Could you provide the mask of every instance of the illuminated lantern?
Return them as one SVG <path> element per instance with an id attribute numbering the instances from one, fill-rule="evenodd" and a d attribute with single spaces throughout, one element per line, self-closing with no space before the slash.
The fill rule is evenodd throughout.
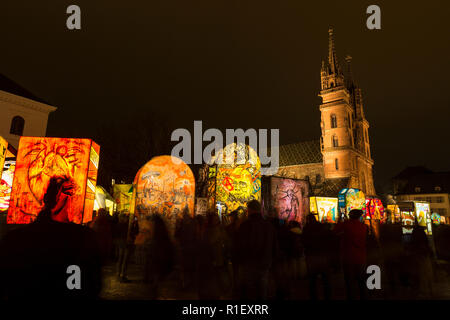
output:
<path id="1" fill-rule="evenodd" d="M 371 220 L 377 220 L 384 221 L 386 218 L 384 210 L 384 207 L 380 199 L 376 198 L 366 198 L 366 209 L 365 215 L 366 219 Z"/>
<path id="2" fill-rule="evenodd" d="M 8 147 L 8 143 L 4 138 L 0 136 L 0 175 L 1 175 L 4 165 L 5 160 L 7 156 Z"/>
<path id="3" fill-rule="evenodd" d="M 354 209 L 357 209 L 365 211 L 366 200 L 363 192 L 357 189 L 349 188 L 344 188 L 339 192 L 338 197 L 338 202 L 340 214 L 343 217 L 348 217 L 349 212 Z"/>
<path id="4" fill-rule="evenodd" d="M 117 207 L 117 211 L 120 212 L 124 212 L 129 213 L 130 211 L 130 206 L 132 201 L 133 189 L 132 184 L 114 184 L 113 189 L 113 197 Z"/>
<path id="5" fill-rule="evenodd" d="M 398 205 L 392 204 L 388 205 L 387 206 L 387 210 L 386 217 L 389 213 L 390 221 L 392 223 L 400 223 L 401 221 L 401 214 Z"/>
<path id="6" fill-rule="evenodd" d="M 317 214 L 317 218 L 319 222 L 326 223 L 336 223 L 338 218 L 337 214 L 338 210 L 338 199 L 331 197 L 310 197 L 310 212 L 316 214 Z"/>
<path id="7" fill-rule="evenodd" d="M 441 223 L 441 216 L 437 213 L 432 213 L 431 218 L 433 224 L 438 225 Z"/>
<path id="8" fill-rule="evenodd" d="M 25 224 L 33 221 L 44 206 L 43 199 L 51 178 L 58 178 L 64 180 L 63 189 L 59 194 L 57 207 L 61 209 L 58 214 L 53 216 L 54 220 L 65 222 L 86 223 L 92 220 L 92 214 L 95 196 L 95 190 L 99 160 L 99 147 L 96 143 L 89 139 L 52 138 L 30 137 L 21 137 L 17 156 L 14 181 L 12 189 L 10 205 L 7 218 L 7 222 L 11 224 Z"/>
<path id="9" fill-rule="evenodd" d="M 430 236 L 432 232 L 431 219 L 431 215 L 430 204 L 426 202 L 422 202 L 414 201 L 415 211 L 417 221 L 418 225 L 426 228 L 426 233 Z"/>
<path id="10" fill-rule="evenodd" d="M 16 162 L 15 160 L 6 160 L 4 164 L 3 171 L 1 176 L 0 189 L 0 211 L 4 211 L 8 210 L 9 206 L 11 193 L 13 182 L 14 175 Z"/>
<path id="11" fill-rule="evenodd" d="M 102 187 L 97 185 L 96 188 L 95 198 L 94 205 L 94 210 L 104 209 L 111 215 L 113 215 L 114 209 L 114 200 L 112 196 Z"/>
<path id="12" fill-rule="evenodd" d="M 413 228 L 415 224 L 415 209 L 414 202 L 412 201 L 401 201 L 397 203 L 398 210 L 400 211 L 401 222 L 402 224 L 402 230 L 403 234 L 410 234 L 413 232 Z"/>
<path id="13" fill-rule="evenodd" d="M 153 158 L 139 170 L 134 180 L 135 192 L 135 213 L 141 226 L 146 217 L 154 213 L 161 214 L 168 223 L 169 228 L 173 233 L 177 218 L 180 218 L 186 209 L 192 217 L 194 214 L 195 180 L 192 172 L 188 165 L 181 160 L 172 156 L 158 156 Z"/>
<path id="14" fill-rule="evenodd" d="M 239 208 L 245 208 L 247 203 L 252 200 L 261 200 L 261 164 L 258 155 L 249 145 L 233 143 L 220 150 L 210 163 L 216 163 L 216 165 L 210 167 L 209 176 L 209 181 L 213 181 L 213 185 L 209 187 L 209 197 L 215 200 L 216 207 L 220 208 L 220 212 L 223 214 L 229 213 Z"/>
<path id="15" fill-rule="evenodd" d="M 305 180 L 291 179 L 279 177 L 271 177 L 268 177 L 263 180 L 264 190 L 263 200 L 265 211 L 267 212 L 269 208 L 274 209 L 279 219 L 290 221 L 296 221 L 304 225 L 306 215 L 309 213 L 309 195 L 310 191 L 309 182 Z"/>

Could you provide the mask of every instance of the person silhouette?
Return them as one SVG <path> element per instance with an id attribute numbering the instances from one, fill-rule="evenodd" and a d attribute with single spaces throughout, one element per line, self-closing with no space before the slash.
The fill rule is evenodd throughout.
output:
<path id="1" fill-rule="evenodd" d="M 44 206 L 33 223 L 9 232 L 0 243 L 0 296 L 9 300 L 24 299 L 51 299 L 55 300 L 68 299 L 97 299 L 101 289 L 101 257 L 95 232 L 86 227 L 77 224 L 60 222 L 53 219 L 59 206 L 60 200 L 58 196 L 64 187 L 62 179 L 51 178 L 44 197 Z"/>

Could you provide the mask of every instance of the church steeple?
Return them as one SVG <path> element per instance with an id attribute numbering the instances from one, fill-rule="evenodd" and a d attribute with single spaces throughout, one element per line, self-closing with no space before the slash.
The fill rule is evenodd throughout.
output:
<path id="1" fill-rule="evenodd" d="M 355 85 L 353 79 L 352 66 L 351 64 L 352 58 L 350 55 L 346 55 L 345 57 L 345 61 L 347 62 L 346 83 L 346 85 L 349 90 L 349 91 L 355 87 Z"/>
<path id="2" fill-rule="evenodd" d="M 336 54 L 335 49 L 333 34 L 333 28 L 329 26 L 328 34 L 329 32 L 329 49 L 328 58 L 329 70 L 331 74 L 340 74 L 341 72 L 339 64 L 337 58 Z"/>
<path id="3" fill-rule="evenodd" d="M 344 86 L 344 76 L 339 65 L 336 53 L 335 48 L 333 33 L 333 29 L 330 27 L 328 31 L 329 35 L 329 39 L 328 62 L 326 66 L 322 61 L 321 76 L 321 89 L 326 90 Z"/>

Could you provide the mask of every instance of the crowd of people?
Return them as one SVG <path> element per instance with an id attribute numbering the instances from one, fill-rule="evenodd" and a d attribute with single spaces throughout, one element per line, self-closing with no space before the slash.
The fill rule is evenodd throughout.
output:
<path id="1" fill-rule="evenodd" d="M 199 299 L 294 299 L 299 279 L 307 279 L 309 296 L 313 300 L 334 298 L 337 274 L 343 274 L 343 284 L 348 299 L 369 299 L 372 293 L 367 287 L 367 266 L 374 265 L 380 267 L 384 298 L 395 298 L 398 290 L 402 288 L 410 289 L 420 298 L 433 298 L 435 255 L 423 228 L 416 226 L 410 236 L 405 238 L 402 234 L 401 224 L 382 224 L 376 233 L 362 221 L 362 210 L 351 210 L 349 218 L 334 225 L 320 223 L 314 215 L 308 215 L 303 226 L 297 222 L 279 220 L 274 209 L 264 213 L 260 203 L 255 200 L 248 202 L 245 214 L 229 213 L 226 225 L 222 223 L 218 215 L 214 213 L 193 216 L 186 210 L 177 221 L 174 232 L 170 232 L 162 216 L 156 213 L 145 217 L 138 225 L 136 218 L 125 214 L 115 214 L 111 216 L 103 209 L 98 210 L 92 221 L 86 226 L 58 222 L 52 219 L 52 194 L 44 198 L 45 206 L 34 223 L 10 232 L 2 240 L 0 246 L 0 297 L 13 299 L 25 296 L 41 297 L 98 298 L 101 289 L 102 265 L 114 263 L 118 282 L 128 283 L 127 268 L 130 263 L 141 265 L 142 281 L 148 290 L 147 298 L 158 299 L 161 285 L 170 274 L 179 276 L 181 289 L 195 289 Z M 81 270 L 81 290 L 67 290 L 68 265 L 78 265 Z"/>

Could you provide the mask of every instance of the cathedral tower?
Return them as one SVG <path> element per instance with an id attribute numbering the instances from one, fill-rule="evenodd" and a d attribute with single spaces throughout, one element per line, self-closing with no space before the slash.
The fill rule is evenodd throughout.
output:
<path id="1" fill-rule="evenodd" d="M 342 178 L 349 178 L 349 187 L 359 188 L 368 195 L 375 195 L 372 173 L 373 160 L 371 158 L 368 130 L 369 124 L 364 115 L 362 101 L 361 89 L 354 84 L 351 71 L 351 57 L 347 56 L 347 71 L 345 76 L 338 62 L 335 49 L 332 28 L 329 28 L 329 48 L 327 64 L 322 60 L 321 77 L 321 90 L 319 96 L 323 99 L 320 106 L 321 116 L 321 149 L 323 157 L 325 179 Z"/>

